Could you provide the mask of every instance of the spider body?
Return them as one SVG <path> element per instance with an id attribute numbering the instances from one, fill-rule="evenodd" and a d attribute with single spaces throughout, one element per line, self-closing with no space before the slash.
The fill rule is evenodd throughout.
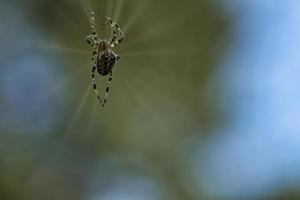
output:
<path id="1" fill-rule="evenodd" d="M 112 48 L 116 46 L 122 42 L 124 38 L 124 34 L 116 23 L 111 20 L 111 18 L 107 17 L 104 25 L 110 25 L 112 30 L 113 34 L 110 40 L 99 39 L 95 27 L 95 22 L 94 11 L 91 14 L 91 33 L 86 39 L 87 43 L 90 44 L 93 50 L 92 55 L 92 75 L 93 87 L 96 95 L 103 107 L 107 100 L 111 82 L 112 80 L 112 70 L 117 60 L 121 57 L 114 52 L 113 53 Z M 109 75 L 108 81 L 105 94 L 102 99 L 98 94 L 96 83 L 96 76 L 95 71 L 97 70 L 100 75 L 105 76 Z"/>
<path id="2" fill-rule="evenodd" d="M 105 76 L 109 74 L 112 70 L 117 60 L 121 58 L 120 57 L 112 51 L 108 49 L 103 51 L 98 55 L 96 63 L 97 66 L 97 70 L 100 75 Z"/>

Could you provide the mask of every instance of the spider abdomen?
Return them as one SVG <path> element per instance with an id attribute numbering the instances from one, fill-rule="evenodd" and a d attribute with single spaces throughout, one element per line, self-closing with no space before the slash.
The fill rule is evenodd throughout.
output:
<path id="1" fill-rule="evenodd" d="M 118 59 L 112 51 L 107 50 L 105 51 L 104 51 L 98 56 L 97 61 L 97 67 L 98 73 L 104 76 L 108 75 L 111 71 L 117 59 Z"/>

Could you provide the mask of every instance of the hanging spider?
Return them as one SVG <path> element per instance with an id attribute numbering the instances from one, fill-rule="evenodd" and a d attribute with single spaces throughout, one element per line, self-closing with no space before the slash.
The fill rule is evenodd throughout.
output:
<path id="1" fill-rule="evenodd" d="M 91 33 L 86 39 L 87 43 L 90 44 L 93 50 L 91 59 L 92 61 L 92 74 L 93 88 L 96 95 L 103 107 L 104 107 L 107 100 L 111 82 L 112 80 L 112 70 L 117 60 L 119 60 L 120 56 L 113 52 L 111 49 L 121 43 L 124 39 L 124 34 L 116 23 L 112 21 L 111 17 L 106 17 L 103 25 L 110 25 L 112 32 L 112 36 L 110 40 L 107 40 L 98 38 L 95 26 L 95 15 L 92 11 L 90 20 L 91 29 Z M 95 74 L 96 68 L 99 74 L 103 76 L 109 75 L 107 86 L 105 92 L 103 100 L 99 95 L 97 90 Z"/>

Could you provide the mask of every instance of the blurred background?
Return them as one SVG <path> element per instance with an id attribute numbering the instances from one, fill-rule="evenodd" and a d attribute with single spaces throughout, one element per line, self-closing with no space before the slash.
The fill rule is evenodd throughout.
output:
<path id="1" fill-rule="evenodd" d="M 300 2 L 296 0 L 186 0 L 139 0 L 62 0 L 58 1 L 44 0 L 10 1 L 0 0 L 0 200 L 9 200 L 199 200 L 242 200 L 247 199 L 300 200 L 300 55 Z M 113 50 L 122 57 L 114 68 L 114 77 L 108 102 L 104 110 L 99 104 L 91 86 L 91 50 L 84 38 L 90 33 L 89 16 L 93 9 L 96 14 L 97 31 L 101 38 L 107 38 L 111 35 L 109 27 L 101 25 L 105 16 L 111 16 L 125 32 L 125 41 Z M 97 75 L 97 83 L 101 94 L 105 89 L 107 78 Z"/>

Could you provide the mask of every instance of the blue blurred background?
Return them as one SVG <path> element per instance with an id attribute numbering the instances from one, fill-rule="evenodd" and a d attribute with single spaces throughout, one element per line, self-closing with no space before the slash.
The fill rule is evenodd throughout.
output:
<path id="1" fill-rule="evenodd" d="M 279 199 L 300 200 L 300 55 L 300 2 L 295 0 L 254 0 L 250 1 L 236 0 L 206 0 L 170 1 L 148 0 L 135 1 L 115 0 L 68 0 L 54 1 L 46 0 L 10 1 L 0 0 L 0 161 L 0 200 L 28 199 L 73 200 L 210 200 Z M 114 50 L 122 57 L 114 69 L 114 78 L 108 103 L 104 109 L 99 105 L 91 87 L 90 49 L 84 39 L 89 33 L 89 15 L 93 9 L 96 14 L 97 30 L 102 39 L 111 35 L 109 28 L 101 25 L 105 16 L 111 16 L 125 32 L 125 41 Z M 102 92 L 105 87 L 106 79 L 97 75 L 97 82 Z"/>

